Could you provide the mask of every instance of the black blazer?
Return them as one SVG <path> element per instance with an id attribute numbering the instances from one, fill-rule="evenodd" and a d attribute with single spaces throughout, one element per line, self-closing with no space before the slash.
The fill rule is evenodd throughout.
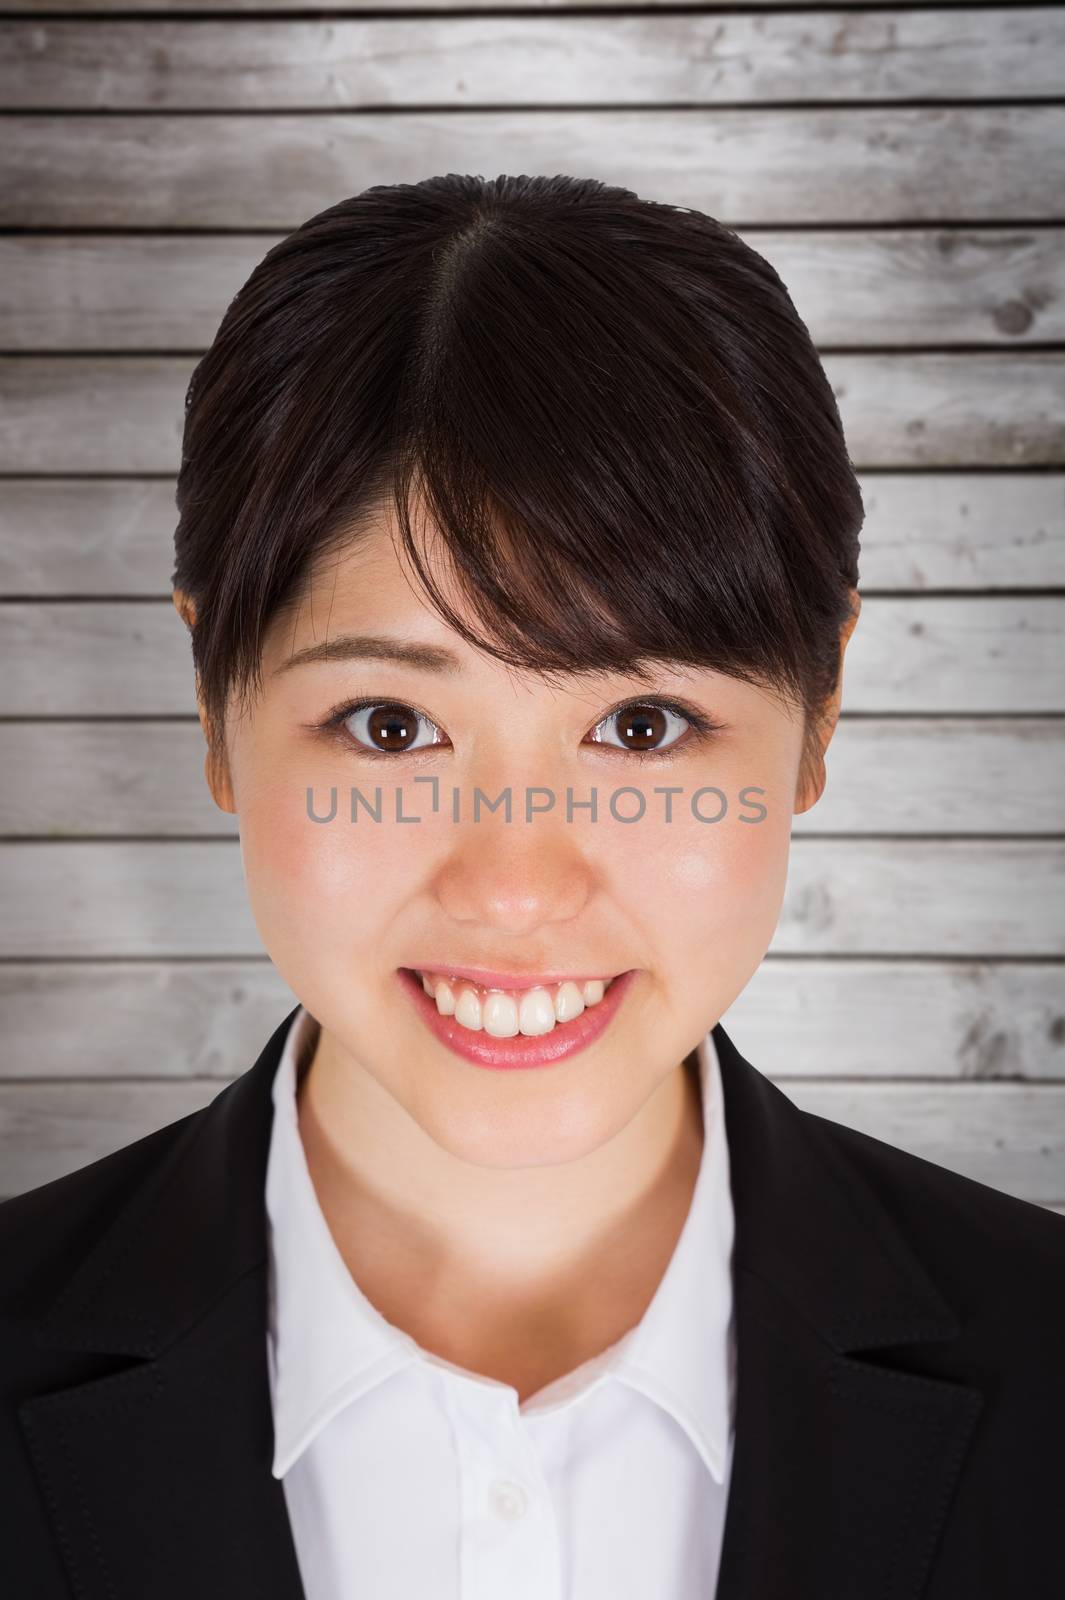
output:
<path id="1" fill-rule="evenodd" d="M 720 1600 L 1063 1600 L 1065 1574 L 1065 1219 L 800 1109 L 741 1057 L 720 1024 L 713 1031 L 721 1065 L 736 1221 L 737 1436 L 717 1595 Z M 12 1600 L 297 1600 L 302 1593 L 281 1483 L 271 1476 L 272 1427 L 266 1360 L 265 1168 L 272 1112 L 271 1085 L 291 1016 L 275 1032 L 255 1065 L 201 1110 L 69 1175 L 0 1205 L 0 1596 Z"/>

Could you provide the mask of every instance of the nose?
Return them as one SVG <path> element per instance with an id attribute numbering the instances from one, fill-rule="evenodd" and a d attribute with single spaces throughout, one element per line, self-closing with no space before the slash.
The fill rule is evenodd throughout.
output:
<path id="1" fill-rule="evenodd" d="M 527 938 L 543 928 L 578 917 L 594 893 L 595 878 L 592 864 L 579 842 L 583 830 L 551 815 L 537 814 L 527 822 L 521 805 L 516 802 L 511 823 L 500 813 L 456 825 L 452 847 L 435 874 L 434 891 L 444 913 L 455 924 L 477 925 L 501 933 Z M 551 961 L 559 952 L 544 952 Z"/>

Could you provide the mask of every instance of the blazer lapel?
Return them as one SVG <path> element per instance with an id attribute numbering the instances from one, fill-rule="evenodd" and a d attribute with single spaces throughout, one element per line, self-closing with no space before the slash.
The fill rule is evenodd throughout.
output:
<path id="1" fill-rule="evenodd" d="M 184 1600 L 195 1595 L 257 1596 L 257 1600 L 304 1600 L 282 1486 L 271 1474 L 273 1439 L 267 1360 L 267 1245 L 263 1190 L 272 1108 L 270 1088 L 291 1016 L 277 1029 L 253 1069 L 227 1087 L 205 1110 L 188 1119 L 165 1161 L 96 1246 L 41 1325 L 39 1344 L 109 1357 L 107 1373 L 22 1403 L 20 1418 L 72 1585 L 79 1600 Z"/>
<path id="2" fill-rule="evenodd" d="M 737 1352 L 735 1449 L 716 1597 L 725 1600 L 920 1600 L 933 1569 L 936 1546 L 983 1399 L 972 1386 L 920 1375 L 920 1345 L 956 1338 L 960 1325 L 858 1170 L 848 1164 L 815 1117 L 807 1116 L 739 1054 L 720 1024 L 713 1030 L 721 1067 L 736 1223 L 733 1263 Z"/>

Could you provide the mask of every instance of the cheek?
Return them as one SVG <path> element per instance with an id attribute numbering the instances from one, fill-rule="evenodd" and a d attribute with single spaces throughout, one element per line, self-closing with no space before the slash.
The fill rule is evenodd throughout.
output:
<path id="1" fill-rule="evenodd" d="M 758 918 L 780 903 L 786 875 L 789 851 L 789 832 L 771 827 L 768 821 L 745 826 L 745 831 L 677 839 L 674 849 L 664 851 L 661 878 L 663 888 L 668 890 L 671 905 L 702 925 L 736 924 L 746 917 Z"/>
<path id="2" fill-rule="evenodd" d="M 307 786 L 280 780 L 259 783 L 242 794 L 240 812 L 241 847 L 249 901 L 264 944 L 278 966 L 326 969 L 333 963 L 350 973 L 353 960 L 368 959 L 378 947 L 378 938 L 421 874 L 417 829 L 393 825 L 384 814 L 377 823 L 363 811 L 355 824 L 350 821 L 349 787 L 337 784 L 336 813 L 330 820 L 314 821 L 308 814 Z M 314 785 L 313 814 L 327 820 L 332 810 L 330 784 Z"/>
<path id="3" fill-rule="evenodd" d="M 730 791 L 727 816 L 714 823 L 696 821 L 687 810 L 676 816 L 672 824 L 658 824 L 650 850 L 641 853 L 635 885 L 636 901 L 644 907 L 643 918 L 657 924 L 650 932 L 658 949 L 667 953 L 666 970 L 699 982 L 711 971 L 717 974 L 725 989 L 738 993 L 760 963 L 772 939 L 780 915 L 786 883 L 790 846 L 791 810 L 758 797 L 769 813 L 759 821 L 742 822 L 739 817 L 759 815 L 754 804 L 736 804 Z M 716 808 L 708 799 L 704 814 L 714 815 Z"/>

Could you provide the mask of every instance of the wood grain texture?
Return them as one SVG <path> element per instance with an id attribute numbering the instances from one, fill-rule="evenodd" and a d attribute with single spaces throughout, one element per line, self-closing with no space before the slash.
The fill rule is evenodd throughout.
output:
<path id="1" fill-rule="evenodd" d="M 18 110 L 290 110 L 430 106 L 441 107 L 610 104 L 635 106 L 927 100 L 1032 100 L 1060 94 L 1065 17 L 1053 7 L 1013 7 L 982 10 L 815 11 L 798 15 L 508 16 L 316 21 L 30 21 L 10 25 L 0 48 L 0 104 Z"/>
<path id="2" fill-rule="evenodd" d="M 520 149 L 522 172 L 590 174 L 657 200 L 697 207 L 740 229 L 755 224 L 1026 223 L 1065 221 L 1065 105 L 999 105 L 697 109 L 351 112 L 234 114 L 10 114 L 0 149 L 0 225 L 30 228 L 286 229 L 372 184 L 417 181 L 434 172 L 498 173 L 501 152 Z"/>
<path id="3" fill-rule="evenodd" d="M 1049 589 L 1065 587 L 1065 475 L 1051 471 L 1040 474 L 947 471 L 919 474 L 867 472 L 859 475 L 866 515 L 861 536 L 860 587 L 863 593 L 883 589 L 906 591 L 940 590 Z"/>
<path id="4" fill-rule="evenodd" d="M 781 918 L 769 948 L 780 953 L 869 955 L 1059 956 L 1065 954 L 1065 932 L 1060 911 L 1065 895 L 1065 841 L 1027 841 L 943 839 L 822 839 L 811 837 L 794 840 Z"/>
<path id="5" fill-rule="evenodd" d="M 268 14 L 279 10 L 291 15 L 307 12 L 319 13 L 341 10 L 347 13 L 366 12 L 401 15 L 406 12 L 449 12 L 455 9 L 454 0 L 355 0 L 355 4 L 340 0 L 257 0 L 226 0 L 225 12 Z M 0 16 L 10 12 L 22 15 L 46 15 L 59 12 L 70 15 L 103 15 L 116 12 L 148 16 L 204 11 L 204 0 L 6 0 L 0 7 Z M 617 9 L 617 0 L 523 0 L 521 10 L 564 14 L 571 10 Z M 745 0 L 749 9 L 765 7 L 770 12 L 808 4 L 808 0 Z M 463 0 L 463 11 L 498 11 L 499 0 Z M 701 0 L 700 10 L 732 10 L 735 0 Z M 676 0 L 641 0 L 640 10 L 653 11 L 660 7 L 676 7 Z M 841 0 L 833 9 L 845 12 L 870 4 L 868 0 Z M 968 6 L 972 0 L 941 0 L 945 6 Z"/>
<path id="6" fill-rule="evenodd" d="M 770 953 L 724 1016 L 725 1027 L 744 1056 L 778 1081 L 798 1077 L 850 1080 L 1065 1079 L 1065 968 L 1058 962 L 887 958 L 784 958 Z"/>
<path id="7" fill-rule="evenodd" d="M 781 1086 L 800 1108 L 848 1126 L 1025 1200 L 1060 1204 L 1065 1198 L 1065 1085 L 965 1084 L 947 1088 L 907 1084 L 825 1083 L 790 1080 Z"/>
<path id="8" fill-rule="evenodd" d="M 273 1032 L 298 1001 L 272 964 L 264 957 L 252 960 L 217 962 L 209 959 L 174 962 L 128 961 L 0 962 L 0 1032 L 5 1042 L 3 1077 L 11 1079 L 229 1078 L 251 1066 Z"/>
<path id="9" fill-rule="evenodd" d="M 866 472 L 858 474 L 867 516 L 861 532 L 860 585 L 862 592 L 947 590 L 965 592 L 1065 587 L 1065 472 L 974 471 Z M 103 596 L 169 597 L 174 560 L 173 535 L 177 519 L 173 479 L 112 479 L 75 476 L 60 479 L 8 477 L 0 495 L 0 597 Z"/>
<path id="10" fill-rule="evenodd" d="M 58 595 L 170 597 L 174 561 L 173 537 L 177 519 L 174 476 L 156 479 L 113 479 L 74 476 L 59 479 L 7 478 L 0 493 L 0 595 L 48 598 Z M 1029 537 L 1039 542 L 1038 528 L 1045 525 L 1040 513 Z M 1062 475 L 1062 494 L 1065 501 L 1065 479 Z"/>

